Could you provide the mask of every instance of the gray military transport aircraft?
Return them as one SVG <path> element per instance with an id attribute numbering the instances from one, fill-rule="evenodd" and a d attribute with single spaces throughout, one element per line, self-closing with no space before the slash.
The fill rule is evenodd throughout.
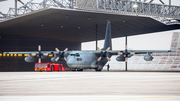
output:
<path id="1" fill-rule="evenodd" d="M 41 47 L 39 44 L 38 51 L 20 52 L 4 52 L 4 54 L 30 54 L 25 59 L 26 62 L 34 62 L 35 60 L 34 56 L 40 55 L 39 56 L 39 63 L 41 63 L 41 59 L 42 59 L 48 56 L 48 54 L 52 54 L 55 56 L 51 58 L 52 63 L 53 62 L 62 61 L 66 61 L 67 65 L 71 68 L 71 70 L 83 71 L 83 69 L 95 69 L 96 71 L 100 71 L 102 70 L 104 65 L 109 61 L 112 55 L 118 55 L 116 59 L 118 61 L 125 61 L 127 64 L 127 58 L 129 58 L 135 54 L 148 54 L 144 56 L 144 60 L 148 61 L 152 61 L 153 60 L 153 56 L 152 58 L 151 53 L 156 52 L 171 52 L 175 50 L 127 50 L 127 43 L 126 46 L 126 50 L 112 51 L 111 32 L 111 25 L 109 21 L 107 23 L 105 38 L 104 46 L 102 49 L 98 48 L 98 50 L 84 51 L 68 51 L 68 48 L 67 48 L 63 51 L 59 51 L 58 47 L 54 49 L 57 51 L 41 51 Z"/>

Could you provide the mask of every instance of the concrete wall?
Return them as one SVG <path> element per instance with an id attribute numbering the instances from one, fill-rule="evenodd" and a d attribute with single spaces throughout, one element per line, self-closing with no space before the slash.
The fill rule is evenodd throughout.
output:
<path id="1" fill-rule="evenodd" d="M 71 50 L 80 50 L 81 48 L 81 43 L 73 42 L 60 41 L 54 40 L 45 39 L 33 38 L 18 36 L 0 36 L 0 54 L 2 54 L 4 52 L 27 51 L 37 51 L 38 49 L 38 45 L 41 45 L 41 50 L 44 51 L 56 51 L 54 50 L 57 46 L 60 50 L 64 50 L 66 47 L 70 49 Z M 34 71 L 34 63 L 28 63 L 24 61 L 25 56 L 2 56 L 4 55 L 0 56 L 0 71 Z M 46 57 L 48 58 L 42 59 L 42 62 L 50 62 L 51 57 Z M 66 67 L 68 66 L 66 65 L 65 65 Z M 36 61 L 37 63 L 37 60 Z"/>

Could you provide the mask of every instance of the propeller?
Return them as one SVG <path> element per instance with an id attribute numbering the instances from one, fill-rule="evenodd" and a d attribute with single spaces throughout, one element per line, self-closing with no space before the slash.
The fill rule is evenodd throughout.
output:
<path id="1" fill-rule="evenodd" d="M 125 47 L 125 52 L 121 51 L 116 54 L 123 56 L 124 58 L 125 56 L 125 64 L 126 70 L 127 72 L 127 68 L 128 56 L 129 54 L 134 55 L 136 53 L 134 52 L 128 52 L 127 45 L 127 37 L 126 35 L 125 44 L 126 42 Z"/>
<path id="2" fill-rule="evenodd" d="M 38 62 L 39 63 L 41 63 L 41 60 L 42 56 L 48 56 L 48 53 L 42 53 L 41 50 L 41 45 L 38 45 L 38 53 L 31 53 L 32 56 L 36 56 L 39 55 Z"/>
<path id="3" fill-rule="evenodd" d="M 103 57 L 106 57 L 107 60 L 110 61 L 110 59 L 106 54 L 110 49 L 110 47 L 107 48 L 105 52 L 104 52 L 98 47 L 97 46 L 98 51 L 102 52 L 101 53 L 101 56 L 97 59 L 98 63 Z"/>
<path id="4" fill-rule="evenodd" d="M 58 52 L 59 56 L 55 59 L 55 61 L 59 61 L 58 60 L 63 58 L 67 63 L 67 59 L 68 58 L 64 57 L 64 53 L 69 49 L 67 48 L 61 53 L 59 49 L 57 48 L 54 49 Z"/>

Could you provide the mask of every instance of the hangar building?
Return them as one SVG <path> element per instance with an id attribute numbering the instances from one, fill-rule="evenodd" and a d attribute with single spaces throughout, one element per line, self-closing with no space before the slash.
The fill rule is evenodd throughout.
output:
<path id="1" fill-rule="evenodd" d="M 131 1 L 125 0 L 105 0 L 106 2 L 99 0 L 43 0 L 43 3 L 37 3 L 29 2 L 25 4 L 19 8 L 11 8 L 7 14 L 1 14 L 0 31 L 0 71 L 33 71 L 34 63 L 26 63 L 24 60 L 24 56 L 19 55 L 3 54 L 3 52 L 12 51 L 36 51 L 38 45 L 42 45 L 42 51 L 54 51 L 54 48 L 57 47 L 61 50 L 64 50 L 67 46 L 71 50 L 81 50 L 81 43 L 84 42 L 97 40 L 104 39 L 105 30 L 107 21 L 111 21 L 112 38 L 119 37 L 135 35 L 178 29 L 180 28 L 180 6 L 164 5 L 156 4 L 144 2 Z M 41 61 L 45 62 L 50 62 L 50 58 L 53 56 L 51 56 Z M 132 5 L 138 5 L 137 8 Z"/>

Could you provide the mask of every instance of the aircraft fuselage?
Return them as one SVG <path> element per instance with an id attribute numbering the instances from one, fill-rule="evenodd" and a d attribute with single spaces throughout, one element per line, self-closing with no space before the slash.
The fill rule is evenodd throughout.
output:
<path id="1" fill-rule="evenodd" d="M 93 53 L 96 51 L 73 51 L 68 55 L 67 60 L 67 64 L 70 68 L 81 69 L 89 68 L 90 69 L 97 68 L 98 64 L 97 66 L 97 58 L 95 54 Z"/>

